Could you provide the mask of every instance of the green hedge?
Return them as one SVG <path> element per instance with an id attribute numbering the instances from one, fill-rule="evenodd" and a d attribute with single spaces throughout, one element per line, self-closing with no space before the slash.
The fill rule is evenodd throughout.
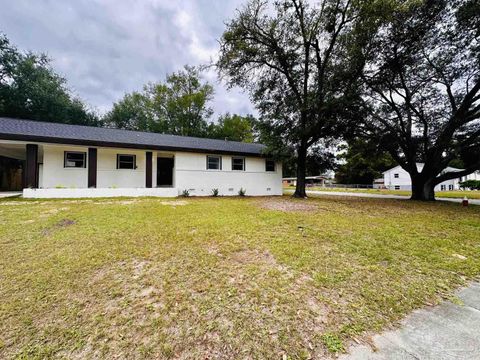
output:
<path id="1" fill-rule="evenodd" d="M 461 188 L 464 189 L 476 190 L 480 190 L 480 180 L 466 180 L 468 181 L 461 182 L 460 185 Z"/>

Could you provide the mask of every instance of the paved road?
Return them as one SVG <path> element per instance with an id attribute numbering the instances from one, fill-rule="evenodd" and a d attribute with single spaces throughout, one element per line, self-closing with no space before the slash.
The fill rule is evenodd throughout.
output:
<path id="1" fill-rule="evenodd" d="M 393 195 L 387 195 L 366 193 L 356 192 L 345 192 L 323 191 L 313 191 L 307 190 L 307 194 L 318 195 L 341 196 L 361 197 L 372 198 L 395 199 L 403 199 L 401 200 L 409 199 L 409 196 Z M 453 198 L 438 198 L 436 200 L 453 202 L 457 203 L 461 203 L 463 199 Z M 476 205 L 480 205 L 480 200 L 476 199 L 469 199 L 469 204 Z M 292 190 L 286 190 L 290 192 Z"/>
<path id="2" fill-rule="evenodd" d="M 350 353 L 340 357 L 341 360 L 382 360 L 399 359 L 411 360 L 415 359 L 438 360 L 461 360 L 480 359 L 480 283 L 475 283 L 456 294 L 463 301 L 464 305 L 456 305 L 450 302 L 445 302 L 438 306 L 416 311 L 406 318 L 400 329 L 373 336 L 373 343 L 378 349 L 374 352 L 368 345 L 359 345 L 350 349 Z"/>

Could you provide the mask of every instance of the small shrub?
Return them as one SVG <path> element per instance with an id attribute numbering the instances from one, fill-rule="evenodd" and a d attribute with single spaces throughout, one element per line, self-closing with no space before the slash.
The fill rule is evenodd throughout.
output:
<path id="1" fill-rule="evenodd" d="M 218 188 L 214 188 L 213 190 L 212 188 L 212 195 L 213 197 L 217 197 L 219 194 L 219 190 Z"/>
<path id="2" fill-rule="evenodd" d="M 466 180 L 468 181 L 464 181 L 459 184 L 462 189 L 467 190 L 465 189 L 476 190 L 480 190 L 480 180 Z"/>
<path id="3" fill-rule="evenodd" d="M 246 195 L 246 190 L 242 188 L 240 188 L 239 192 L 238 190 L 238 195 L 242 197 Z"/>
<path id="4" fill-rule="evenodd" d="M 190 194 L 189 190 L 186 189 L 182 191 L 182 197 L 189 197 L 190 195 Z"/>

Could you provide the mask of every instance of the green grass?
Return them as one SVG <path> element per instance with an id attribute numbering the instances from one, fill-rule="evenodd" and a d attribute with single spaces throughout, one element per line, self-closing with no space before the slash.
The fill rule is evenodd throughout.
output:
<path id="1" fill-rule="evenodd" d="M 355 192 L 375 194 L 386 195 L 394 195 L 411 196 L 411 191 L 403 190 L 370 189 L 344 188 L 336 188 L 314 187 L 310 187 L 306 190 L 320 191 L 341 192 Z M 466 195 L 468 199 L 480 199 L 480 191 L 442 191 L 434 193 L 437 198 L 464 198 Z M 284 189 L 293 191 L 295 187 L 285 187 Z"/>
<path id="2" fill-rule="evenodd" d="M 446 299 L 453 299 L 453 290 L 480 275 L 480 207 L 452 204 L 354 198 L 346 200 L 330 197 L 305 200 L 245 197 L 241 198 L 190 198 L 173 200 L 149 199 L 26 201 L 28 200 L 0 200 L 0 358 L 287 358 L 296 359 L 317 358 L 344 351 L 353 337 L 361 340 L 364 334 L 379 331 L 397 322 L 414 309 Z"/>

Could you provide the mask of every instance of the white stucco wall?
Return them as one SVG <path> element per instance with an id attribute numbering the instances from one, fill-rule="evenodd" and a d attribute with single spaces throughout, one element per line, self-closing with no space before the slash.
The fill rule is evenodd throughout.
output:
<path id="1" fill-rule="evenodd" d="M 97 153 L 97 188 L 108 188 L 112 187 L 123 188 L 140 188 L 145 187 L 145 176 L 146 158 L 145 151 L 126 149 L 104 148 L 98 148 Z M 116 169 L 117 154 L 136 155 L 136 161 L 137 169 Z"/>
<path id="2" fill-rule="evenodd" d="M 87 180 L 87 168 L 64 168 L 64 152 L 67 151 L 88 152 L 88 148 L 84 147 L 70 146 L 43 145 L 43 160 L 42 173 L 39 175 L 42 180 L 40 185 L 44 188 L 59 188 L 63 187 L 70 188 L 86 188 L 88 183 Z"/>
<path id="3" fill-rule="evenodd" d="M 97 188 L 140 188 L 145 187 L 145 151 L 128 149 L 106 148 L 97 148 Z M 87 188 L 88 182 L 88 172 L 87 168 L 64 168 L 64 155 L 65 151 L 71 151 L 88 152 L 88 148 L 84 147 L 51 145 L 43 145 L 43 165 L 40 169 L 40 174 L 41 181 L 39 185 L 43 188 Z M 137 169 L 116 169 L 117 154 L 127 154 L 136 155 Z M 87 165 L 89 160 L 87 155 Z"/>
<path id="4" fill-rule="evenodd" d="M 282 167 L 280 162 L 276 164 L 275 172 L 265 172 L 265 159 L 257 157 L 245 157 L 245 171 L 232 171 L 232 155 L 222 155 L 222 170 L 206 170 L 207 153 L 167 152 L 152 151 L 153 155 L 152 178 L 152 185 L 156 188 L 157 157 L 174 157 L 173 182 L 172 188 L 180 195 L 185 188 L 194 196 L 210 196 L 214 188 L 219 189 L 220 195 L 237 195 L 240 188 L 246 189 L 246 195 L 254 196 L 263 195 L 282 195 Z M 97 189 L 140 189 L 145 188 L 146 156 L 146 150 L 139 150 L 108 148 L 97 148 Z M 40 169 L 41 187 L 45 189 L 87 189 L 88 168 L 64 168 L 64 151 L 75 151 L 88 152 L 88 147 L 69 146 L 50 144 L 42 144 L 43 154 L 43 164 Z M 120 169 L 116 169 L 117 154 L 129 154 L 136 155 L 137 170 Z M 60 195 L 67 198 L 66 191 L 48 192 L 34 192 L 35 197 Z M 78 191 L 70 193 L 71 197 L 77 197 L 85 192 Z M 136 196 L 131 194 L 125 191 L 125 196 Z M 112 196 L 107 192 L 103 192 L 104 196 Z"/>
<path id="5" fill-rule="evenodd" d="M 275 172 L 265 172 L 265 159 L 256 157 L 245 157 L 245 171 L 236 171 L 232 170 L 231 160 L 233 156 L 227 155 L 222 155 L 222 170 L 206 170 L 206 158 L 207 154 L 185 153 L 176 153 L 175 166 L 176 180 L 175 185 L 179 190 L 180 194 L 184 189 L 189 190 L 191 195 L 202 196 L 206 196 L 211 195 L 212 189 L 218 188 L 221 195 L 237 195 L 240 188 L 246 189 L 246 195 L 258 196 L 259 195 L 282 195 L 282 170 L 281 163 L 276 164 Z"/>

